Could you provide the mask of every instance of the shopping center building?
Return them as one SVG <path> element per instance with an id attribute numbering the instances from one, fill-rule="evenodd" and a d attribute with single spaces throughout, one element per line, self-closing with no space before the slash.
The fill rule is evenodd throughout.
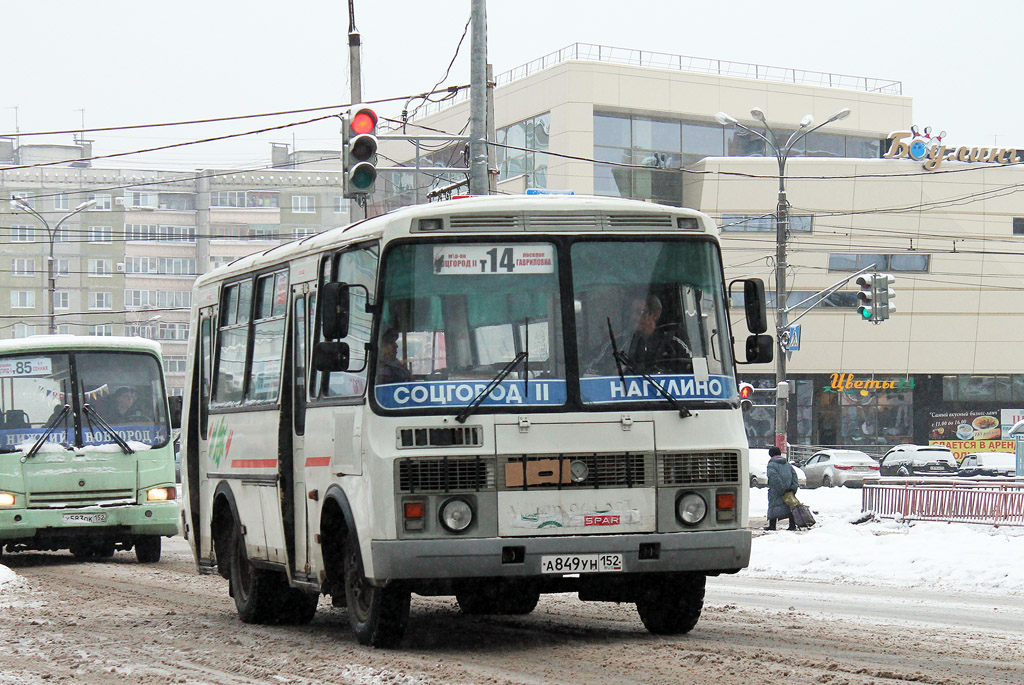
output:
<path id="1" fill-rule="evenodd" d="M 1024 329 L 1024 200 L 1017 192 L 1024 182 L 1024 150 L 987 148 L 952 131 L 939 137 L 943 122 L 915 122 L 911 102 L 898 81 L 822 73 L 577 44 L 497 77 L 494 91 L 495 153 L 499 192 L 521 192 L 529 188 L 634 198 L 701 209 L 720 222 L 727 279 L 759 275 L 773 289 L 777 243 L 774 217 L 778 188 L 778 163 L 757 137 L 715 120 L 722 110 L 750 128 L 764 130 L 749 112 L 759 106 L 778 137 L 784 141 L 808 113 L 819 123 L 845 107 L 852 112 L 796 143 L 785 168 L 791 219 L 787 242 L 789 306 L 808 300 L 818 305 L 797 320 L 787 373 L 794 385 L 788 430 L 790 443 L 859 446 L 874 453 L 901 442 L 949 441 L 958 453 L 1013 449 L 1003 434 L 1024 412 L 1024 360 L 1019 352 Z M 854 274 L 869 266 L 895 276 L 895 310 L 890 319 L 878 325 L 858 318 Z M 406 204 L 455 178 L 411 172 L 396 176 L 374 200 L 381 209 Z M 461 99 L 420 113 L 414 124 L 452 133 L 464 129 L 469 102 Z M 747 423 L 752 447 L 770 443 L 775 410 L 765 407 L 753 410 Z M 763 387 L 775 386 L 775 365 L 741 367 L 741 377 Z M 459 151 L 450 147 L 421 156 L 421 164 L 450 164 Z M 393 144 L 384 148 L 393 159 L 408 159 L 414 154 Z M 839 283 L 838 290 L 823 299 L 814 295 Z M 790 322 L 803 313 L 802 305 L 788 313 Z"/>

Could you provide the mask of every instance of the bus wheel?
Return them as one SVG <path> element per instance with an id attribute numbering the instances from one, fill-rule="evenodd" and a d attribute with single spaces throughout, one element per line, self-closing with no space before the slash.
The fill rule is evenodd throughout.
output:
<path id="1" fill-rule="evenodd" d="M 161 538 L 157 535 L 148 535 L 137 538 L 134 544 L 136 557 L 139 563 L 155 563 L 159 561 L 161 554 Z"/>
<path id="2" fill-rule="evenodd" d="M 360 644 L 386 648 L 398 646 L 405 632 L 410 610 L 411 592 L 391 586 L 382 587 L 371 585 L 364 575 L 359 545 L 350 539 L 345 542 L 344 563 L 344 583 L 349 622 Z"/>
<path id="3" fill-rule="evenodd" d="M 651 584 L 637 601 L 637 609 L 642 622 L 649 632 L 656 634 L 684 634 L 693 629 L 700 617 L 703 605 L 706 577 L 699 573 L 684 573 L 667 577 Z"/>
<path id="4" fill-rule="evenodd" d="M 282 586 L 280 574 L 269 570 L 255 568 L 248 561 L 240 525 L 236 521 L 231 537 L 230 589 L 240 618 L 244 623 L 265 624 L 278 622 L 278 606 Z"/>

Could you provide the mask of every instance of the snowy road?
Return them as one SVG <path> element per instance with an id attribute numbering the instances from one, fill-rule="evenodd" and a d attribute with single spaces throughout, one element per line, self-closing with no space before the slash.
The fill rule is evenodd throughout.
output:
<path id="1" fill-rule="evenodd" d="M 465 617 L 450 598 L 416 598 L 404 647 L 393 652 L 359 647 L 348 630 L 345 613 L 322 601 L 315 621 L 308 627 L 249 626 L 238 621 L 223 579 L 197 575 L 184 539 L 167 540 L 161 563 L 143 567 L 128 552 L 100 562 L 81 562 L 61 553 L 5 555 L 4 561 L 20 579 L 0 587 L 0 642 L 0 683 L 34 683 L 353 683 L 413 685 L 424 683 L 788 683 L 1024 683 L 1024 641 L 1021 597 L 968 596 L 852 585 L 741 576 L 710 579 L 705 614 L 691 635 L 663 639 L 645 632 L 632 606 L 580 602 L 570 595 L 545 596 L 534 614 L 522 617 Z"/>

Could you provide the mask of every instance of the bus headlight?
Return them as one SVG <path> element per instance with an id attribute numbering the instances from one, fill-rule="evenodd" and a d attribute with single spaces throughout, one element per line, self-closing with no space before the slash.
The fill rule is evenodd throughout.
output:
<path id="1" fill-rule="evenodd" d="M 677 497 L 676 504 L 676 515 L 678 520 L 685 525 L 692 526 L 699 524 L 705 518 L 707 511 L 707 504 L 704 498 L 696 492 L 684 492 Z"/>
<path id="2" fill-rule="evenodd" d="M 147 501 L 165 501 L 174 500 L 176 495 L 174 487 L 161 487 L 157 488 L 148 489 L 146 497 Z"/>
<path id="3" fill-rule="evenodd" d="M 0 506 L 13 506 L 15 503 L 15 497 L 12 493 L 0 492 Z"/>
<path id="4" fill-rule="evenodd" d="M 466 500 L 459 498 L 450 499 L 441 506 L 439 514 L 441 523 L 446 530 L 455 533 L 460 533 L 466 530 L 471 524 L 473 520 L 473 511 L 471 505 Z"/>

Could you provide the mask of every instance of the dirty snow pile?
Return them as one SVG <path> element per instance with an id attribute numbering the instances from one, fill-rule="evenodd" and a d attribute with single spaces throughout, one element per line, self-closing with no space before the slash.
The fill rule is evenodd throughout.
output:
<path id="1" fill-rule="evenodd" d="M 985 594 L 1024 595 L 1024 528 L 937 522 L 898 522 L 887 518 L 861 523 L 861 490 L 841 488 L 800 489 L 797 497 L 812 509 L 818 524 L 812 529 L 795 533 L 784 530 L 788 522 L 784 519 L 779 522 L 780 531 L 763 533 L 755 530 L 749 567 L 743 574 L 756 577 L 797 579 L 867 585 L 967 591 Z M 767 489 L 751 489 L 750 517 L 764 517 L 767 507 Z"/>

